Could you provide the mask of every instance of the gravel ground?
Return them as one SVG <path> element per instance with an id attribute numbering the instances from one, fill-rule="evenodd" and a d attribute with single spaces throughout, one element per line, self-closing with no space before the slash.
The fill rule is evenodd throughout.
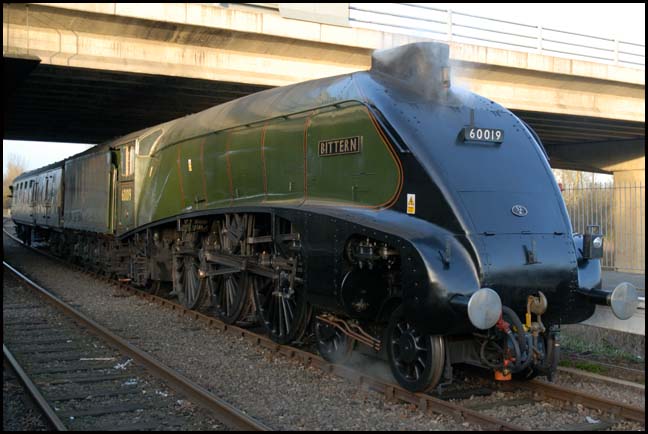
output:
<path id="1" fill-rule="evenodd" d="M 508 392 L 498 391 L 489 396 L 481 397 L 473 397 L 460 401 L 461 405 L 478 410 L 483 413 L 537 431 L 572 430 L 579 431 L 593 429 L 595 423 L 601 421 L 609 426 L 606 430 L 618 431 L 623 430 L 645 430 L 644 425 L 634 422 L 623 421 L 619 422 L 613 418 L 598 411 L 586 408 L 579 404 L 573 406 L 563 401 L 551 399 L 543 399 L 528 391 Z M 570 387 L 574 387 L 573 383 Z M 600 426 L 597 430 L 601 430 Z"/>
<path id="2" fill-rule="evenodd" d="M 105 345 L 102 340 L 83 331 L 70 320 L 26 288 L 12 275 L 8 273 L 3 278 L 3 338 L 30 377 L 33 369 L 74 368 L 77 372 L 38 374 L 33 380 L 46 398 L 56 395 L 74 393 L 84 395 L 83 399 L 57 401 L 50 403 L 57 412 L 70 412 L 70 416 L 58 413 L 63 422 L 72 430 L 101 430 L 136 425 L 162 430 L 223 430 L 228 429 L 210 414 L 173 392 L 161 381 L 149 375 L 145 369 Z M 19 390 L 14 384 L 18 381 L 7 378 L 5 371 L 5 394 L 4 405 L 5 425 L 7 430 L 39 429 L 40 410 L 24 411 L 18 398 Z M 87 377 L 90 373 L 79 369 L 88 368 L 90 363 L 94 367 L 102 363 L 102 369 L 92 370 L 92 375 L 128 375 L 124 378 L 96 383 L 68 383 L 56 384 L 64 375 L 67 380 L 71 376 Z M 96 416 L 75 417 L 82 411 L 126 405 L 134 403 L 146 405 L 152 409 L 107 414 Z M 64 337 L 67 343 L 34 344 L 21 345 L 21 342 L 48 339 Z M 34 362 L 37 356 L 64 356 L 68 353 L 77 357 L 73 360 L 53 360 Z M 101 396 L 100 391 L 136 392 L 126 395 Z M 64 353 L 51 353 L 54 348 L 71 347 Z M 98 358 L 111 360 L 88 362 L 81 358 Z M 10 324 L 28 322 L 34 324 L 30 326 Z M 39 350 L 38 354 L 24 352 L 29 350 Z M 35 330 L 29 331 L 29 327 L 39 327 Z M 13 421 L 7 426 L 7 420 Z"/>
<path id="3" fill-rule="evenodd" d="M 578 375 L 573 375 L 569 373 L 561 372 L 554 377 L 554 384 L 571 388 L 576 389 L 582 392 L 594 394 L 605 397 L 611 400 L 621 402 L 638 407 L 645 408 L 645 392 L 631 387 L 627 387 L 620 385 L 612 385 L 602 382 L 588 379 Z"/>
<path id="4" fill-rule="evenodd" d="M 33 408 L 29 398 L 22 386 L 13 373 L 3 367 L 3 431 L 48 431 L 50 429 L 39 410 Z"/>
<path id="5" fill-rule="evenodd" d="M 156 305 L 134 297 L 126 297 L 108 285 L 44 259 L 28 260 L 34 255 L 16 247 L 13 242 L 5 240 L 5 253 L 14 263 L 40 282 L 82 306 L 83 310 L 103 324 L 121 330 L 120 335 L 136 337 L 136 344 L 239 408 L 243 409 L 275 429 L 322 430 L 460 430 L 480 428 L 468 423 L 458 423 L 445 416 L 427 415 L 408 405 L 387 403 L 376 393 L 359 391 L 354 385 L 313 368 L 306 368 L 297 362 L 272 355 L 269 351 L 251 345 L 244 340 L 172 313 Z M 586 417 L 601 419 L 597 412 L 584 409 L 561 408 L 561 402 L 531 402 L 512 406 L 497 406 L 480 410 L 494 417 L 507 418 L 518 424 L 539 429 L 557 429 L 586 422 Z M 589 387 L 612 400 L 629 393 L 624 387 L 586 385 L 581 377 L 571 381 L 561 374 L 560 384 L 585 390 Z M 471 398 L 469 405 L 485 406 L 506 400 L 521 399 L 529 401 L 531 397 L 523 392 L 510 393 L 498 392 L 490 396 Z M 642 424 L 624 423 L 613 428 L 627 430 L 642 429 Z"/>
<path id="6" fill-rule="evenodd" d="M 470 406 L 485 405 L 491 402 L 495 407 L 484 409 L 484 413 L 494 417 L 500 417 L 507 421 L 536 430 L 560 430 L 567 426 L 586 422 L 585 416 L 597 416 L 594 411 L 576 412 L 570 409 L 562 409 L 559 402 L 535 401 L 530 392 L 520 392 L 508 393 L 499 391 L 488 397 L 482 397 L 465 400 L 461 403 Z"/>
<path id="7" fill-rule="evenodd" d="M 385 402 L 377 393 L 361 391 L 345 380 L 326 374 L 315 368 L 306 368 L 299 363 L 282 357 L 274 357 L 270 352 L 231 335 L 203 325 L 133 296 L 125 297 L 109 285 L 62 267 L 49 259 L 37 257 L 5 237 L 5 257 L 30 276 L 63 297 L 66 301 L 78 304 L 80 309 L 108 328 L 119 328 L 121 336 L 137 337 L 135 344 L 238 408 L 247 412 L 276 430 L 455 430 L 478 429 L 476 425 L 457 423 L 449 417 L 438 415 L 427 415 L 409 405 Z"/>
<path id="8" fill-rule="evenodd" d="M 618 423 L 612 418 L 598 411 L 586 408 L 579 404 L 575 406 L 560 400 L 546 399 L 530 391 L 524 390 L 514 391 L 500 390 L 499 383 L 494 383 L 473 368 L 466 367 L 455 370 L 455 382 L 453 386 L 453 393 L 458 393 L 464 389 L 475 390 L 479 388 L 494 389 L 492 394 L 484 396 L 477 394 L 466 399 L 453 400 L 451 401 L 463 406 L 535 431 L 572 430 L 592 430 L 593 422 L 602 421 L 606 423 L 605 427 L 609 426 L 608 430 L 643 430 L 644 425 L 632 422 L 624 422 Z M 566 387 L 575 388 L 575 383 L 565 384 Z M 596 428 L 601 431 L 601 426 Z"/>

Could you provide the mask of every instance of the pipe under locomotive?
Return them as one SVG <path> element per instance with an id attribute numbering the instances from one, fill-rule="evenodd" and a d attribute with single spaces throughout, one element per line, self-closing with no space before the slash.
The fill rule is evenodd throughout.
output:
<path id="1" fill-rule="evenodd" d="M 22 175 L 14 180 L 12 214 L 20 234 L 26 239 L 37 233 L 47 238 L 55 251 L 144 285 L 168 285 L 181 302 L 190 307 L 211 302 L 220 318 L 230 323 L 257 316 L 272 338 L 283 343 L 300 339 L 312 322 L 321 355 L 336 362 L 347 358 L 357 341 L 384 353 L 399 384 L 411 390 L 425 390 L 451 380 L 451 364 L 468 363 L 493 369 L 498 379 L 551 375 L 557 364 L 559 325 L 580 322 L 593 315 L 595 304 L 609 304 L 620 318 L 630 318 L 636 305 L 636 290 L 624 283 L 611 294 L 601 290 L 602 233 L 572 236 L 570 220 L 541 143 L 533 131 L 508 110 L 485 98 L 451 86 L 447 45 L 421 42 L 374 53 L 371 70 L 272 89 L 117 139 L 60 163 Z M 53 219 L 37 220 L 33 206 L 41 201 L 56 211 Z M 43 176 L 60 189 L 57 193 L 33 194 Z"/>

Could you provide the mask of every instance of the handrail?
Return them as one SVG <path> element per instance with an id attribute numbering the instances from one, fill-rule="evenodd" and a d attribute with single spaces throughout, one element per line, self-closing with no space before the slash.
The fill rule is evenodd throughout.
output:
<path id="1" fill-rule="evenodd" d="M 364 3 L 349 3 L 349 22 L 351 26 L 393 31 L 416 36 L 449 42 L 474 42 L 478 45 L 501 47 L 568 58 L 581 59 L 618 65 L 645 67 L 645 45 L 638 43 L 562 30 L 492 18 L 419 4 L 407 3 L 382 3 L 375 6 Z M 536 41 L 534 45 L 525 45 L 520 39 Z M 422 17 L 420 9 L 431 12 Z M 509 26 L 518 26 L 518 32 Z M 640 48 L 635 53 L 632 47 Z M 509 28 L 503 29 L 502 23 Z"/>

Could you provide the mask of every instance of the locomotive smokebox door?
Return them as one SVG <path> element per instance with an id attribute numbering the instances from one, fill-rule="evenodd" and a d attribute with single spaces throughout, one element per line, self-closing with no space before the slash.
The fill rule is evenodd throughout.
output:
<path id="1" fill-rule="evenodd" d="M 583 258 L 593 259 L 600 258 L 603 256 L 603 236 L 601 232 L 600 225 L 588 225 L 586 232 L 583 237 Z"/>

